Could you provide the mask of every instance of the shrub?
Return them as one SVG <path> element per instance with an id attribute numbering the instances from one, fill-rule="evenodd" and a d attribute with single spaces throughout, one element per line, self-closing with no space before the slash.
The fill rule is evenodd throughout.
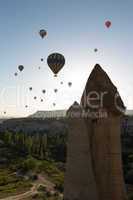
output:
<path id="1" fill-rule="evenodd" d="M 129 184 L 133 184 L 133 170 L 131 170 L 126 174 L 125 179 L 126 183 Z"/>
<path id="2" fill-rule="evenodd" d="M 31 157 L 29 158 L 23 162 L 21 167 L 24 171 L 28 172 L 26 171 L 34 170 L 36 167 L 36 160 Z"/>
<path id="3" fill-rule="evenodd" d="M 46 192 L 46 187 L 42 185 L 41 184 L 38 188 L 38 191 L 43 192 L 41 191 Z"/>

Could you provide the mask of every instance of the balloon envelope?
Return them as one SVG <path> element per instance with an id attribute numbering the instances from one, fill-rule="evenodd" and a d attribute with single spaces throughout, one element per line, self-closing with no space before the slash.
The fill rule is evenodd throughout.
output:
<path id="1" fill-rule="evenodd" d="M 58 89 L 54 89 L 54 92 L 57 93 L 58 91 Z"/>
<path id="2" fill-rule="evenodd" d="M 50 68 L 55 75 L 56 77 L 58 73 L 61 69 L 62 69 L 65 64 L 65 59 L 63 55 L 58 53 L 54 53 L 50 55 L 49 55 L 47 59 L 47 63 Z"/>
<path id="3" fill-rule="evenodd" d="M 47 35 L 47 31 L 43 29 L 42 28 L 39 32 L 40 35 L 42 39 Z"/>
<path id="4" fill-rule="evenodd" d="M 97 52 L 99 50 L 96 48 L 95 47 L 94 52 Z"/>
<path id="5" fill-rule="evenodd" d="M 68 86 L 71 87 L 72 86 L 72 82 L 68 82 Z"/>
<path id="6" fill-rule="evenodd" d="M 46 90 L 42 90 L 42 93 L 46 93 Z"/>
<path id="7" fill-rule="evenodd" d="M 111 21 L 106 21 L 105 24 L 105 25 L 108 29 L 111 25 Z"/>
<path id="8" fill-rule="evenodd" d="M 23 71 L 24 67 L 23 65 L 19 65 L 18 67 L 19 71 Z"/>
<path id="9" fill-rule="evenodd" d="M 19 75 L 16 73 L 18 72 L 14 73 L 15 76 Z"/>

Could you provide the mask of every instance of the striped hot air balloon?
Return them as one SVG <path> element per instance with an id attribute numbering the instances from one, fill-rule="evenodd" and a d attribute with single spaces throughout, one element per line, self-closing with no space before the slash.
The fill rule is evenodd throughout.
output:
<path id="1" fill-rule="evenodd" d="M 65 59 L 63 55 L 58 53 L 54 53 L 50 55 L 49 55 L 47 59 L 47 63 L 50 68 L 54 74 L 56 77 L 58 73 L 61 69 L 62 69 L 65 64 Z"/>

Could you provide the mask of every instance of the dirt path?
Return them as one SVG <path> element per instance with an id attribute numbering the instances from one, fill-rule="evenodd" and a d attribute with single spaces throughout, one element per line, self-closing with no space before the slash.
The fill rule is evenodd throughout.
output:
<path id="1" fill-rule="evenodd" d="M 0 199 L 1 200 L 22 200 L 22 199 L 30 197 L 30 196 L 35 194 L 37 191 L 38 184 L 34 184 L 32 188 L 31 187 L 30 191 L 25 192 L 25 193 L 13 196 L 8 197 L 6 198 Z"/>
<path id="2" fill-rule="evenodd" d="M 43 185 L 46 186 L 48 190 L 54 190 L 54 186 L 56 186 L 50 181 L 49 181 L 48 177 L 45 175 L 40 175 L 42 174 L 38 175 L 38 182 Z"/>
<path id="3" fill-rule="evenodd" d="M 46 186 L 48 190 L 54 190 L 54 184 L 49 181 L 44 175 L 38 175 L 38 179 L 33 185 L 30 190 L 24 193 L 17 195 L 11 196 L 6 198 L 0 199 L 1 200 L 22 200 L 31 196 L 37 193 L 37 188 L 41 185 L 42 185 Z"/>

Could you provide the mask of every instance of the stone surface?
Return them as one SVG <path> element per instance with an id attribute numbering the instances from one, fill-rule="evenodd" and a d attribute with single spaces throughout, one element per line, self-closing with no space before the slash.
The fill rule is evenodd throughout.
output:
<path id="1" fill-rule="evenodd" d="M 67 200 L 94 200 L 98 200 L 97 196 L 96 183 L 95 185 L 94 175 L 91 163 L 91 159 L 89 139 L 89 132 L 91 132 L 91 122 L 90 125 L 90 130 L 88 130 L 85 124 L 85 122 L 83 118 L 79 117 L 81 113 L 81 108 L 78 104 L 74 103 L 74 104 L 69 110 L 67 114 L 68 114 L 69 131 L 68 144 L 67 162 L 65 180 L 65 184 L 64 199 Z"/>
<path id="2" fill-rule="evenodd" d="M 121 152 L 120 131 L 120 117 L 111 117 L 104 119 L 100 119 L 93 123 L 93 136 L 91 141 L 92 145 L 92 150 L 91 154 L 93 162 L 93 167 L 95 174 L 95 178 L 97 185 L 100 200 L 125 200 L 126 198 L 126 194 L 124 182 L 123 178 L 123 174 L 121 156 Z"/>
<path id="3" fill-rule="evenodd" d="M 121 116 L 123 115 L 125 108 L 124 104 L 116 88 L 102 68 L 97 64 L 92 71 L 87 82 L 86 86 L 81 99 L 81 107 L 75 102 L 73 106 L 69 110 L 67 113 L 69 117 L 69 128 L 68 145 L 67 164 L 65 180 L 65 186 L 64 199 L 67 200 L 127 200 L 123 176 L 121 153 L 120 130 L 121 120 Z M 101 113 L 105 112 L 108 114 L 103 117 L 93 115 L 93 117 L 90 115 L 85 118 L 81 114 L 83 111 L 88 113 L 88 111 L 91 113 Z M 102 96 L 102 104 L 101 101 L 101 94 L 106 94 Z"/>
<path id="4" fill-rule="evenodd" d="M 125 111 L 125 107 L 123 102 L 121 98 L 117 89 L 112 82 L 105 71 L 101 68 L 99 64 L 96 64 L 90 75 L 86 84 L 85 89 L 82 96 L 81 100 L 81 104 L 84 108 L 92 110 L 96 110 L 102 108 L 106 109 L 109 114 L 118 115 L 119 115 Z"/>

